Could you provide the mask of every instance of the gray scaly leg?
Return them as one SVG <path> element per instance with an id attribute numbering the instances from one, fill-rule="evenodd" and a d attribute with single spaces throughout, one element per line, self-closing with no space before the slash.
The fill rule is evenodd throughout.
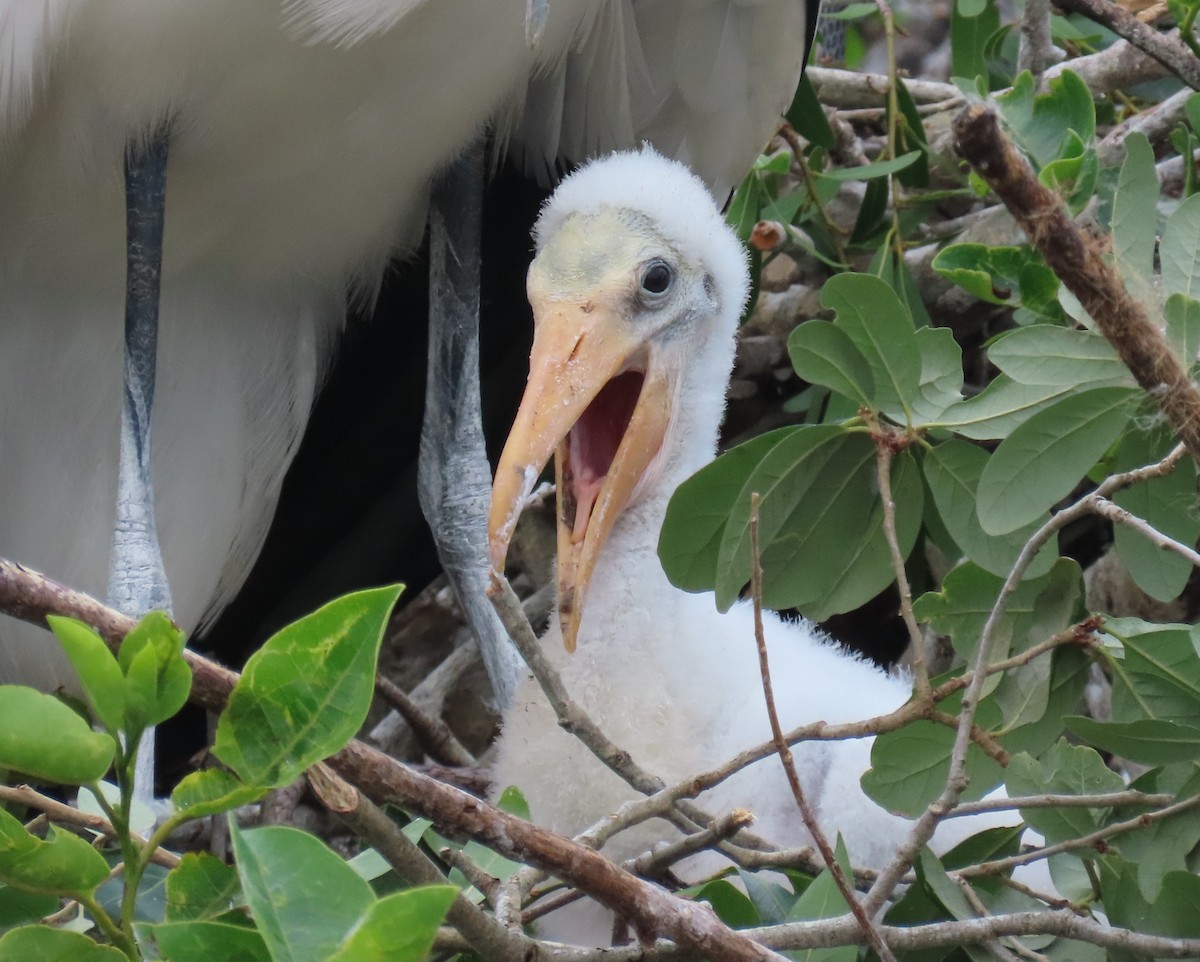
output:
<path id="1" fill-rule="evenodd" d="M 109 562 L 108 603 L 133 618 L 155 609 L 171 612 L 171 601 L 156 528 L 151 466 L 151 429 L 155 382 L 167 158 L 167 133 L 162 129 L 148 142 L 128 145 L 125 166 L 127 227 L 127 261 L 124 352 L 124 377 L 116 521 Z M 151 728 L 143 737 L 135 781 L 137 797 L 148 800 L 153 796 L 154 732 Z"/>
<path id="2" fill-rule="evenodd" d="M 491 478 L 485 451 L 480 409 L 478 318 L 480 239 L 482 207 L 482 168 L 478 149 L 460 158 L 439 180 L 433 192 L 430 213 L 430 325 L 426 400 L 418 470 L 418 490 L 422 509 L 433 532 L 441 563 L 479 644 L 499 711 L 509 703 L 518 677 L 519 658 L 485 595 L 488 577 L 486 534 Z"/>

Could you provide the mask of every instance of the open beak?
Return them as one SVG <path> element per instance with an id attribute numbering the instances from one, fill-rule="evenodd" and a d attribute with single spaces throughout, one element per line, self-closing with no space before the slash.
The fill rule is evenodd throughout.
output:
<path id="1" fill-rule="evenodd" d="M 495 474 L 489 520 L 489 555 L 492 566 L 502 572 L 510 539 L 523 506 L 547 460 L 554 454 L 557 491 L 557 599 L 564 645 L 569 652 L 575 649 L 588 583 L 604 542 L 662 444 L 669 422 L 671 389 L 667 377 L 656 368 L 643 340 L 632 331 L 625 315 L 598 297 L 534 298 L 535 332 L 528 384 Z"/>

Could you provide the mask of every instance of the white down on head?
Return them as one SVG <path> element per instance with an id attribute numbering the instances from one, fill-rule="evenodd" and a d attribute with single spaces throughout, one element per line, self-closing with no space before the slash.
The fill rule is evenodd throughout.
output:
<path id="1" fill-rule="evenodd" d="M 529 386 L 496 473 L 490 528 L 493 565 L 500 566 L 525 494 L 545 461 L 556 454 L 559 504 L 559 611 L 542 643 L 570 693 L 615 743 L 669 784 L 715 766 L 770 737 L 750 606 L 743 602 L 721 615 L 708 596 L 685 593 L 667 582 L 655 550 L 669 498 L 678 484 L 713 458 L 734 351 L 734 333 L 748 292 L 745 255 L 702 183 L 684 167 L 647 149 L 600 158 L 567 179 L 547 204 L 535 229 L 538 252 L 528 278 L 536 325 Z M 515 784 L 526 794 L 534 821 L 571 836 L 638 795 L 562 728 L 536 682 L 528 676 L 504 717 L 494 774 L 496 790 Z M 813 721 L 852 722 L 890 711 L 908 700 L 911 685 L 836 646 L 807 621 L 792 625 L 767 612 L 764 617 L 776 701 L 785 730 Z M 800 743 L 794 754 L 808 798 L 829 838 L 844 833 L 854 865 L 878 868 L 888 859 L 911 825 L 880 808 L 863 794 L 858 779 L 869 766 L 870 739 Z M 755 814 L 754 831 L 785 847 L 810 843 L 778 759 L 768 756 L 698 799 L 713 814 L 739 805 Z M 565 941 L 607 945 L 612 917 L 586 901 L 551 915 L 544 924 L 544 934 Z M 677 831 L 662 820 L 624 831 L 603 849 L 616 860 L 637 856 Z M 964 819 L 949 823 L 937 838 L 942 849 L 990 824 L 1017 823 L 1015 813 L 994 820 Z M 708 853 L 683 864 L 680 875 L 694 881 L 720 867 L 720 859 Z M 576 509 L 592 498 L 577 490 L 580 476 L 598 490 L 590 517 L 580 519 Z M 646 290 L 662 286 L 661 264 L 672 274 L 665 293 Z"/>

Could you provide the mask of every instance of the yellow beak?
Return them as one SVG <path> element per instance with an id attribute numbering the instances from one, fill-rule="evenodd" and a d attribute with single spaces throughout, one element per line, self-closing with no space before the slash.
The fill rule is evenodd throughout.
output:
<path id="1" fill-rule="evenodd" d="M 617 518 L 661 446 L 669 424 L 671 393 L 669 380 L 656 369 L 647 348 L 620 310 L 596 297 L 534 298 L 535 332 L 527 387 L 496 471 L 489 520 L 489 558 L 494 569 L 502 571 L 512 533 L 525 501 L 553 452 L 557 490 L 557 599 L 564 646 L 574 652 L 588 584 L 601 550 Z"/>

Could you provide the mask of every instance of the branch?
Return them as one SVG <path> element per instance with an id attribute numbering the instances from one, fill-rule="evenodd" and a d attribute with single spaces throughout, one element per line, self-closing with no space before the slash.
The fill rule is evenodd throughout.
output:
<path id="1" fill-rule="evenodd" d="M 900 549 L 895 522 L 895 505 L 891 483 L 891 466 L 896 450 L 897 439 L 892 433 L 883 434 L 876 423 L 870 433 L 875 446 L 878 483 L 883 510 L 883 526 L 900 595 L 900 610 L 909 638 L 909 648 L 912 653 L 912 664 L 917 700 L 930 704 L 931 692 L 925 654 L 925 641 L 917 622 L 912 607 L 912 593 L 905 566 L 904 556 Z"/>
<path id="2" fill-rule="evenodd" d="M 576 737 L 602 762 L 636 791 L 646 795 L 656 795 L 666 787 L 662 779 L 641 768 L 624 749 L 612 742 L 583 709 L 570 697 L 557 672 L 546 657 L 515 593 L 503 575 L 492 571 L 487 594 L 496 608 L 501 621 L 547 698 L 562 728 Z M 714 822 L 714 817 L 692 805 L 673 804 L 656 814 L 668 819 L 685 833 L 690 833 Z M 753 843 L 770 847 L 765 841 L 755 838 Z"/>
<path id="3" fill-rule="evenodd" d="M 1096 242 L 1084 234 L 1070 218 L 1058 196 L 1038 182 L 1030 166 L 1001 131 L 994 113 L 980 106 L 970 106 L 953 123 L 957 150 L 970 162 L 1002 200 L 1046 262 L 1083 305 L 1144 390 L 1155 400 L 1194 458 L 1200 463 L 1200 392 L 1171 351 L 1160 329 L 1146 314 L 1142 305 L 1129 295 L 1114 265 L 1107 262 Z"/>
<path id="4" fill-rule="evenodd" d="M 1196 807 L 1200 802 L 1200 795 L 1194 795 L 1152 812 L 1140 814 L 1128 819 L 1110 824 L 1079 838 L 1037 848 L 1021 854 L 978 864 L 955 872 L 962 877 L 971 877 L 994 874 L 1047 858 L 1052 855 L 1084 848 L 1096 848 L 1103 850 L 1103 843 L 1109 838 L 1137 829 Z"/>
<path id="5" fill-rule="evenodd" d="M 367 796 L 378 802 L 391 802 L 429 818 L 445 830 L 469 837 L 506 856 L 541 868 L 582 889 L 611 910 L 631 921 L 645 938 L 660 934 L 676 941 L 685 952 L 722 962 L 758 962 L 766 957 L 781 962 L 781 958 L 721 923 L 706 905 L 689 902 L 633 876 L 590 849 L 503 812 L 477 798 L 416 771 L 355 739 L 328 760 L 326 764 Z M 134 620 L 109 609 L 95 599 L 5 559 L 0 559 L 0 610 L 42 627 L 46 614 L 61 614 L 78 618 L 95 627 L 110 646 L 116 647 L 134 625 Z M 184 656 L 193 672 L 192 702 L 213 711 L 221 711 L 239 675 L 185 649 Z"/>
<path id="6" fill-rule="evenodd" d="M 1020 22 L 1020 42 L 1017 67 L 1018 71 L 1029 70 L 1040 86 L 1044 73 L 1054 56 L 1050 25 L 1050 0 L 1027 0 Z"/>
<path id="7" fill-rule="evenodd" d="M 85 812 L 45 795 L 26 785 L 8 786 L 0 784 L 0 802 L 8 802 L 40 810 L 50 822 L 77 826 L 97 833 L 108 838 L 117 838 L 118 834 L 111 822 L 102 816 Z M 148 860 L 168 869 L 174 868 L 181 861 L 179 856 L 160 847 L 155 847 Z M 129 832 L 132 841 L 144 850 L 148 842 L 137 833 Z"/>
<path id="8" fill-rule="evenodd" d="M 474 766 L 477 762 L 456 737 L 444 720 L 427 712 L 399 686 L 381 674 L 376 674 L 375 689 L 404 718 L 415 736 L 422 750 L 436 761 L 447 765 L 467 767 Z"/>
<path id="9" fill-rule="evenodd" d="M 1055 0 L 1057 6 L 1065 12 L 1080 13 L 1105 26 L 1162 64 L 1174 73 L 1191 88 L 1200 90 L 1200 62 L 1183 41 L 1176 36 L 1165 34 L 1144 23 L 1121 6 L 1108 0 Z"/>
<path id="10" fill-rule="evenodd" d="M 1085 794 L 1077 795 L 1049 794 L 1020 797 L 987 798 L 973 802 L 960 803 L 952 812 L 947 813 L 946 818 L 952 818 L 975 815 L 981 813 L 1024 809 L 1054 807 L 1109 807 L 1131 805 L 1155 806 L 1170 804 L 1175 797 L 1168 794 L 1147 794 L 1134 789 L 1106 794 Z"/>
<path id="11" fill-rule="evenodd" d="M 1143 519 L 1103 497 L 1095 497 L 1092 502 L 1095 513 L 1115 523 L 1124 525 L 1138 532 L 1161 549 L 1173 551 L 1196 566 L 1200 566 L 1200 554 L 1190 547 L 1172 539 L 1155 528 Z"/>
<path id="12" fill-rule="evenodd" d="M 876 926 L 864 910 L 855 891 L 849 882 L 804 793 L 790 748 L 785 740 L 774 698 L 762 618 L 762 573 L 758 531 L 760 497 L 757 491 L 750 495 L 749 531 L 751 552 L 751 591 L 755 637 L 758 653 L 763 692 L 775 747 L 806 829 L 816 845 L 844 901 L 856 919 L 869 944 L 883 962 L 896 962 L 895 957 L 882 940 Z"/>

